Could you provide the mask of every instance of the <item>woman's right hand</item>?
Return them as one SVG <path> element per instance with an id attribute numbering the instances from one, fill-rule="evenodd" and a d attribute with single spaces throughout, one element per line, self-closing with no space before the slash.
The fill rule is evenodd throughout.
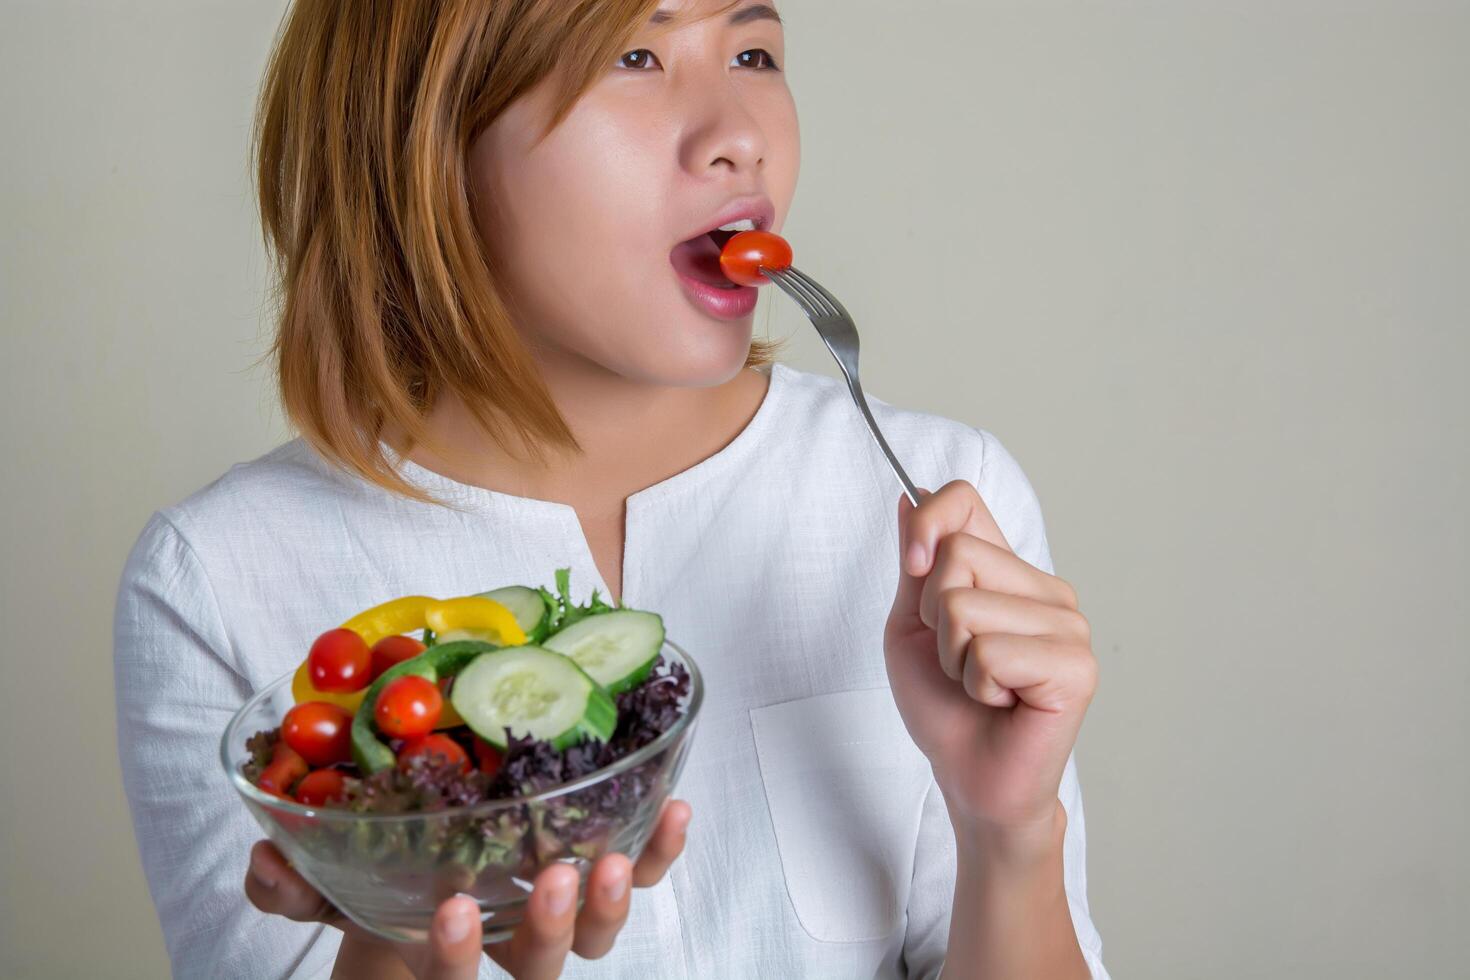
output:
<path id="1" fill-rule="evenodd" d="M 691 810 L 684 801 L 669 801 L 664 807 L 654 833 L 635 866 L 622 854 L 610 854 L 598 859 L 588 877 L 586 899 L 580 911 L 575 908 L 579 878 L 575 869 L 561 862 L 550 865 L 536 876 L 524 919 L 509 939 L 483 947 L 478 906 L 468 897 L 457 896 L 442 903 L 434 915 L 428 944 L 393 944 L 366 932 L 346 918 L 296 872 L 271 842 L 259 841 L 253 848 L 244 888 L 251 902 L 262 911 L 304 922 L 322 922 L 343 930 L 344 937 L 333 975 L 368 978 L 413 976 L 423 980 L 471 980 L 477 976 L 482 950 L 518 980 L 540 980 L 559 976 L 568 951 L 590 960 L 607 954 L 627 918 L 630 886 L 647 887 L 657 883 L 682 851 Z"/>

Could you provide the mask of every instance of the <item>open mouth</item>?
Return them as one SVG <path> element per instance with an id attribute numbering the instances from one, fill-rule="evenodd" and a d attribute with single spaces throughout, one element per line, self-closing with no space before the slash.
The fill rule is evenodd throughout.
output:
<path id="1" fill-rule="evenodd" d="M 729 239 L 740 232 L 733 230 L 727 231 L 717 229 L 678 244 L 671 252 L 671 260 L 677 272 L 698 282 L 724 289 L 737 289 L 742 288 L 728 279 L 723 273 L 719 260 L 722 249 Z"/>

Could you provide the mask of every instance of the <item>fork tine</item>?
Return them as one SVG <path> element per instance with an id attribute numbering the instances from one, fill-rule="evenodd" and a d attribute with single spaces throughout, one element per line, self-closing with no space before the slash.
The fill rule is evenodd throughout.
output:
<path id="1" fill-rule="evenodd" d="M 851 319 L 850 315 L 838 300 L 821 285 L 794 267 L 790 267 L 790 271 L 796 280 L 823 299 L 835 314 Z"/>
<path id="2" fill-rule="evenodd" d="M 821 295 L 811 288 L 811 281 L 800 275 L 793 266 L 781 271 L 781 277 L 791 287 L 787 293 L 797 290 L 806 300 L 802 307 L 808 311 L 809 316 L 830 316 L 835 315 L 835 311 L 822 299 Z"/>
<path id="3" fill-rule="evenodd" d="M 822 315 L 819 310 L 813 307 L 812 302 L 805 293 L 796 287 L 784 272 L 762 269 L 768 278 L 772 281 L 797 303 L 807 317 L 812 318 Z"/>
<path id="4" fill-rule="evenodd" d="M 804 277 L 792 266 L 783 271 L 789 282 L 807 297 L 811 306 L 825 316 L 832 316 L 834 311 L 811 286 L 810 280 Z"/>

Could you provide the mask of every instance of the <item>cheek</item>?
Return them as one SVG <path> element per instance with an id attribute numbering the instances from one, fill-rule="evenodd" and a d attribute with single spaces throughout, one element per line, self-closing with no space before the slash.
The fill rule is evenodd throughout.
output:
<path id="1" fill-rule="evenodd" d="M 647 305 L 651 277 L 659 270 L 659 245 L 646 228 L 639 229 L 635 219 L 622 220 L 620 211 L 583 185 L 577 192 L 559 194 L 553 191 L 541 198 L 545 207 L 521 220 L 514 258 L 506 270 L 525 321 L 520 325 L 528 332 L 579 348 L 626 342 Z M 667 246 L 661 261 L 667 263 Z"/>
<path id="2" fill-rule="evenodd" d="M 800 130 L 795 106 L 788 93 L 787 98 L 773 109 L 767 128 L 770 152 L 763 178 L 767 191 L 776 203 L 779 215 L 784 219 L 794 197 L 799 175 L 801 156 Z"/>
<path id="3" fill-rule="evenodd" d="M 677 153 L 646 128 L 638 133 L 623 125 L 607 132 L 576 124 L 575 114 L 535 150 L 471 156 L 486 201 L 482 207 L 477 193 L 477 220 L 517 314 L 517 326 L 528 340 L 582 355 L 626 376 L 668 384 L 708 384 L 724 380 L 743 364 L 751 327 L 712 320 L 691 307 L 671 267 L 670 189 L 678 186 Z M 796 175 L 788 153 L 772 163 L 766 188 L 783 213 Z"/>
<path id="4" fill-rule="evenodd" d="M 590 132 L 555 133 L 538 151 L 499 167 L 494 191 L 500 204 L 492 209 L 501 215 L 481 231 L 492 240 L 504 274 L 524 311 L 564 321 L 582 319 L 571 314 L 605 311 L 637 293 L 651 260 L 661 255 L 666 263 L 669 243 L 663 242 L 662 215 L 654 211 L 670 179 L 642 161 L 657 159 L 652 148 L 628 147 L 626 134 L 621 144 L 609 144 Z"/>

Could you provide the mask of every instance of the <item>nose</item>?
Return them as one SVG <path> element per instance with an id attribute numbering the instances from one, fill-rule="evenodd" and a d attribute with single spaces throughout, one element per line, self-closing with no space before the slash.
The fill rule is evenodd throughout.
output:
<path id="1" fill-rule="evenodd" d="M 737 88 L 726 78 L 706 78 L 697 83 L 698 91 L 689 93 L 688 117 L 692 122 L 684 135 L 681 147 L 681 164 L 690 175 L 703 176 L 714 170 L 727 169 L 735 173 L 758 173 L 769 151 L 766 136 L 756 116 L 745 102 Z"/>

